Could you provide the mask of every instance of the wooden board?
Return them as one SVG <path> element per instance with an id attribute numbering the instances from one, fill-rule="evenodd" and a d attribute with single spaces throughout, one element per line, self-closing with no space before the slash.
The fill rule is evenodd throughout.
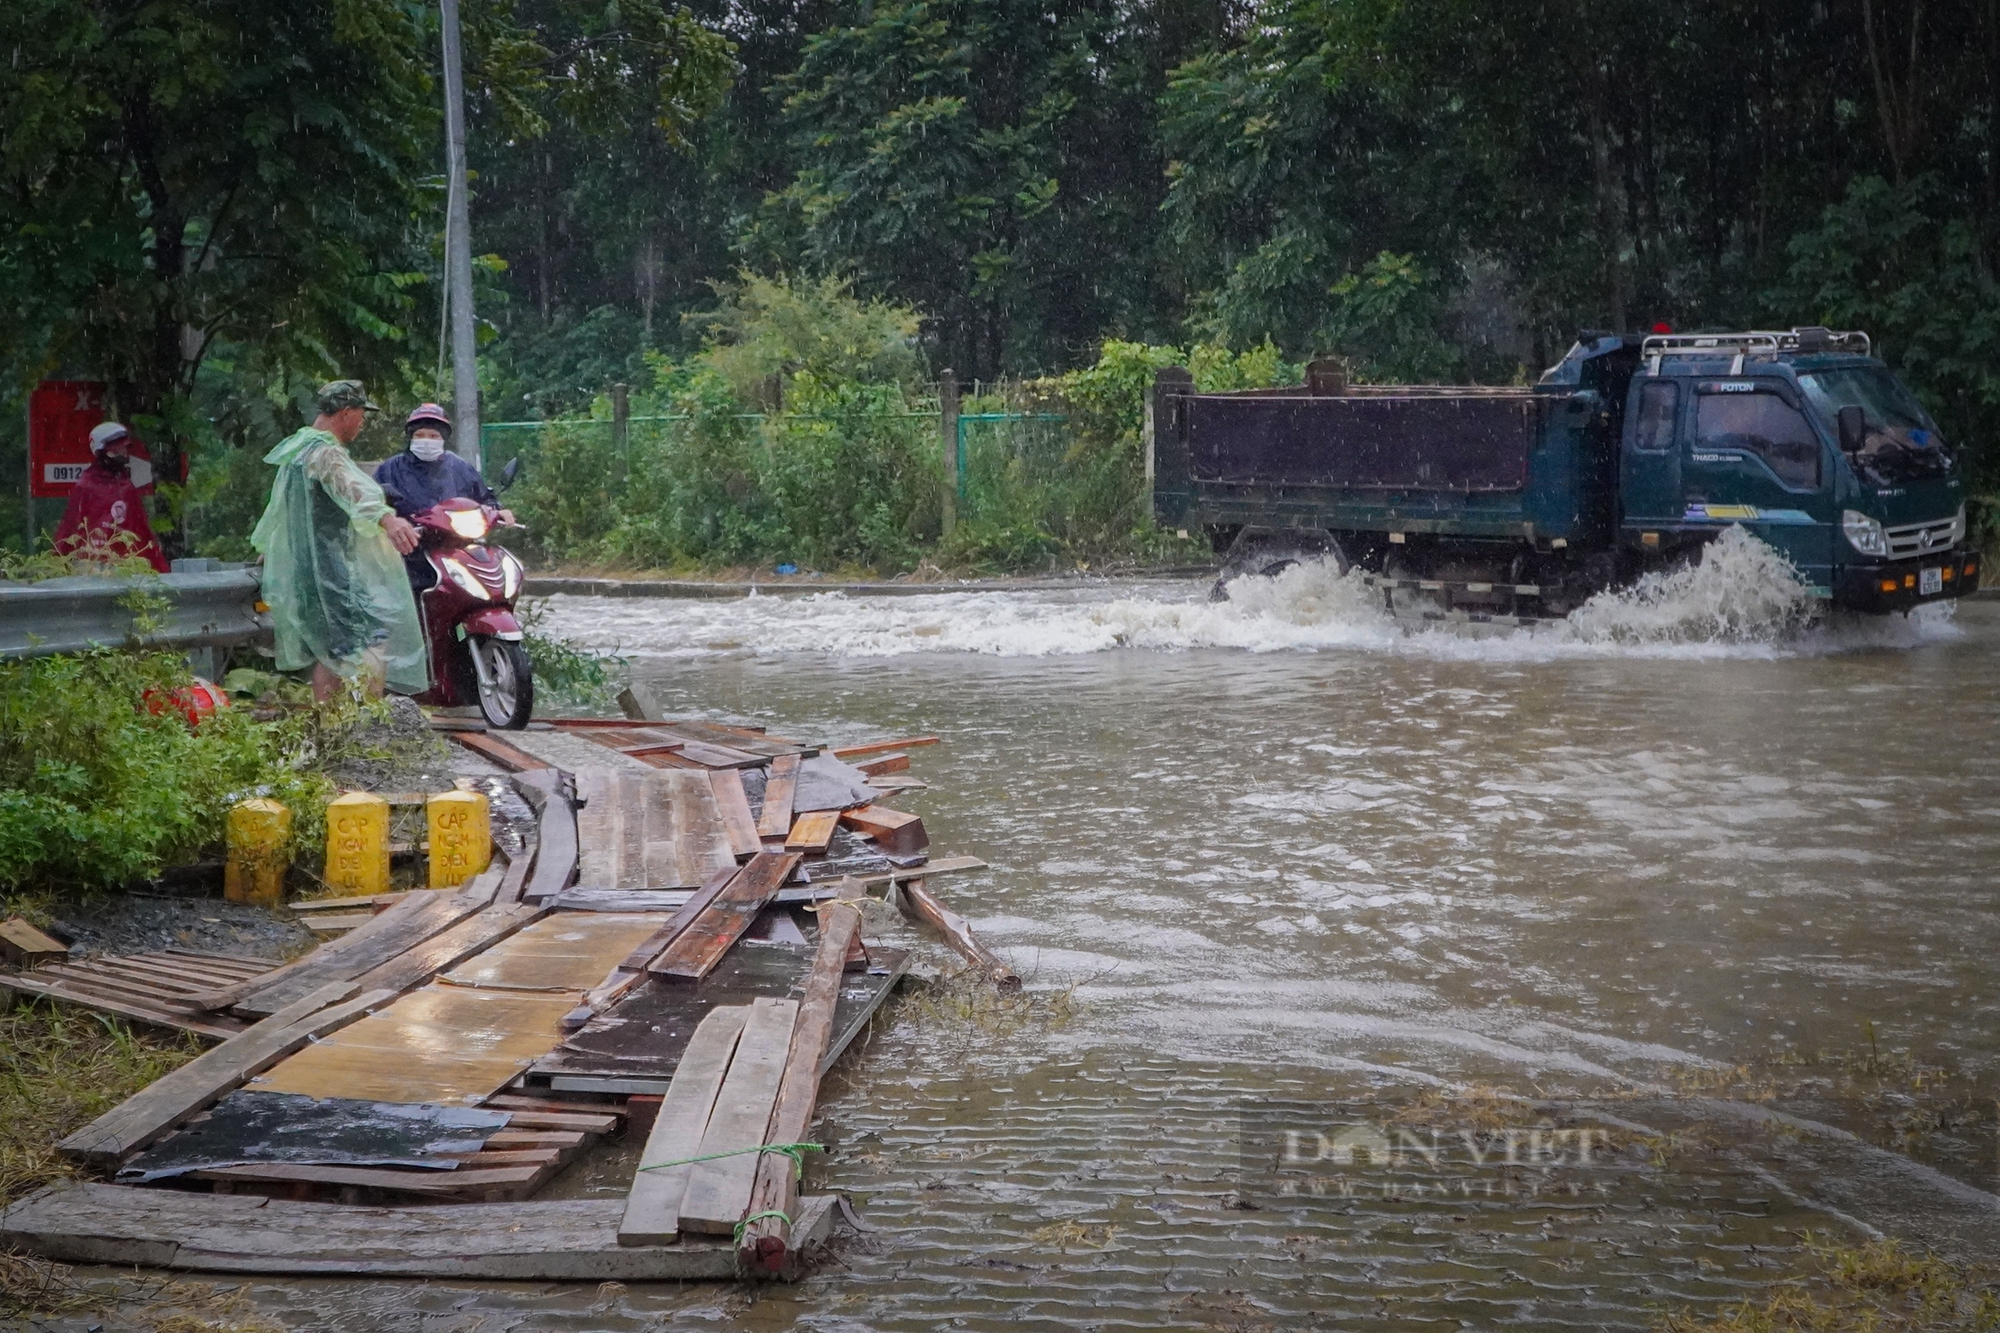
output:
<path id="1" fill-rule="evenodd" d="M 433 976 L 491 948 L 544 915 L 548 909 L 534 905 L 513 904 L 491 906 L 357 978 L 362 986 L 401 992 L 429 981 Z"/>
<path id="2" fill-rule="evenodd" d="M 489 760 L 508 772 L 517 773 L 546 769 L 551 767 L 547 762 L 489 733 L 458 730 L 447 731 L 447 738 Z"/>
<path id="3" fill-rule="evenodd" d="M 418 1277 L 494 1281 L 728 1281 L 736 1274 L 736 1256 L 728 1238 L 656 1247 L 620 1247 L 616 1235 L 626 1207 L 621 1198 L 403 1207 L 358 1207 L 100 1184 L 70 1184 L 47 1188 L 0 1211 L 0 1248 L 14 1248 L 55 1261 L 240 1274 Z M 802 1203 L 799 1230 L 823 1240 L 833 1224 L 832 1196 L 816 1196 Z"/>
<path id="4" fill-rule="evenodd" d="M 839 816 L 843 825 L 870 836 L 882 850 L 896 856 L 912 856 L 928 847 L 929 839 L 920 817 L 878 805 L 871 805 L 846 811 Z"/>
<path id="5" fill-rule="evenodd" d="M 751 1006 L 713 1008 L 702 1021 L 683 1052 L 639 1161 L 617 1238 L 621 1246 L 668 1244 L 677 1238 L 680 1207 L 695 1164 L 687 1160 L 698 1155 L 718 1094 Z"/>
<path id="6" fill-rule="evenodd" d="M 789 833 L 792 821 L 793 801 L 801 761 L 795 756 L 780 756 L 772 760 L 765 788 L 763 805 L 758 822 L 758 831 L 761 838 L 783 838 Z"/>
<path id="7" fill-rule="evenodd" d="M 558 768 L 520 774 L 514 779 L 517 790 L 537 813 L 538 833 L 535 856 L 521 891 L 523 901 L 545 901 L 575 882 L 578 864 L 578 831 L 572 775 Z"/>
<path id="8" fill-rule="evenodd" d="M 255 1090 L 399 1103 L 477 1104 L 503 1087 L 557 1044 L 559 1019 L 575 1003 L 575 994 L 478 989 L 434 984 L 405 995 L 373 1015 L 290 1056 L 248 1084 Z"/>
<path id="9" fill-rule="evenodd" d="M 922 736 L 911 738 L 880 741 L 835 748 L 830 752 L 835 758 L 846 760 L 869 755 L 905 750 L 938 744 L 940 739 L 936 736 Z"/>
<path id="10" fill-rule="evenodd" d="M 801 997 L 814 950 L 810 946 L 744 940 L 698 985 L 657 985 L 633 991 L 538 1061 L 529 1074 L 529 1082 L 559 1091 L 661 1095 L 666 1091 L 684 1049 L 706 1015 L 719 1007 L 750 1005 L 758 996 Z M 845 973 L 838 1001 L 827 1065 L 858 1037 L 909 965 L 906 952 L 878 945 L 871 947 L 872 971 Z"/>
<path id="11" fill-rule="evenodd" d="M 390 998 L 383 992 L 365 992 L 356 997 L 357 986 L 346 981 L 330 983 L 172 1071 L 61 1141 L 59 1149 L 90 1164 L 108 1164 L 148 1143 L 215 1100 L 313 1041 L 362 1018 L 369 1008 Z"/>
<path id="12" fill-rule="evenodd" d="M 637 945 L 661 928 L 668 918 L 658 913 L 561 913 L 538 920 L 505 941 L 451 969 L 443 980 L 457 986 L 573 993 L 570 1000 L 600 983 Z"/>
<path id="13" fill-rule="evenodd" d="M 679 1229 L 708 1234 L 731 1234 L 747 1210 L 760 1154 L 741 1151 L 765 1143 L 799 1008 L 798 1001 L 763 997 L 752 1004 L 701 1141 L 700 1155 L 709 1159 L 695 1163 L 680 1206 Z"/>
<path id="14" fill-rule="evenodd" d="M 314 933 L 330 938 L 345 934 L 365 924 L 372 916 L 373 912 L 346 913 L 320 912 L 303 917 L 303 921 Z"/>
<path id="15" fill-rule="evenodd" d="M 870 777 L 887 775 L 907 771 L 910 765 L 907 753 L 893 752 L 867 757 L 858 757 L 851 762 L 857 770 Z"/>
<path id="16" fill-rule="evenodd" d="M 818 855 L 826 853 L 842 816 L 836 811 L 819 811 L 798 815 L 785 842 L 785 850 Z"/>
<path id="17" fill-rule="evenodd" d="M 456 892 L 418 892 L 373 917 L 369 922 L 293 962 L 264 975 L 199 997 L 199 1002 L 210 1008 L 230 1008 L 259 1016 L 272 1014 L 330 982 L 352 980 L 444 931 L 483 907 L 483 903 Z"/>
<path id="18" fill-rule="evenodd" d="M 661 956 L 648 966 L 651 973 L 685 981 L 696 981 L 705 976 L 744 933 L 802 859 L 795 853 L 761 852 L 744 867 Z"/>
<path id="19" fill-rule="evenodd" d="M 67 957 L 69 951 L 67 946 L 33 926 L 23 918 L 15 917 L 0 923 L 0 963 L 16 967 L 29 967 Z"/>
<path id="20" fill-rule="evenodd" d="M 56 976 L 44 975 L 57 969 L 43 968 L 32 974 L 0 975 L 0 996 L 12 993 L 36 996 L 56 1002 L 113 1015 L 145 1027 L 184 1032 L 221 1041 L 242 1032 L 248 1024 L 192 1006 L 168 1004 L 156 997 L 136 998 L 127 993 L 99 986 L 78 986 Z"/>
<path id="21" fill-rule="evenodd" d="M 187 1179 L 225 1182 L 236 1187 L 267 1185 L 282 1187 L 288 1195 L 295 1186 L 348 1187 L 425 1198 L 454 1198 L 472 1201 L 526 1198 L 562 1168 L 561 1154 L 536 1153 L 532 1162 L 478 1164 L 475 1157 L 459 1169 L 450 1171 L 411 1171 L 332 1165 L 293 1165 L 276 1163 L 213 1167 L 187 1173 Z"/>
<path id="22" fill-rule="evenodd" d="M 737 861 L 706 773 L 684 769 L 644 773 L 593 767 L 578 773 L 579 795 L 585 802 L 578 816 L 579 882 L 592 888 L 691 888 L 700 885 L 714 870 Z"/>
<path id="23" fill-rule="evenodd" d="M 737 858 L 749 858 L 762 849 L 756 819 L 752 814 L 739 770 L 722 769 L 709 772 L 708 779 L 724 832 Z"/>

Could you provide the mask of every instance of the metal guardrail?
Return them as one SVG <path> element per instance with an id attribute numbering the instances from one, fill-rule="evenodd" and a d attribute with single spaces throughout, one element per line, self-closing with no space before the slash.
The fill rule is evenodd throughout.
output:
<path id="1" fill-rule="evenodd" d="M 66 577 L 21 584 L 0 582 L 0 661 L 85 651 L 99 647 L 218 648 L 252 640 L 268 633 L 268 619 L 256 610 L 260 579 L 256 570 L 242 567 L 137 578 Z M 135 611 L 145 611 L 154 623 L 143 633 L 135 631 Z"/>

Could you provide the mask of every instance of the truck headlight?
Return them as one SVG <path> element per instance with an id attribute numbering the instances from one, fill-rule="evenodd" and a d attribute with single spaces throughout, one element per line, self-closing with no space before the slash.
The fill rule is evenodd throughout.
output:
<path id="1" fill-rule="evenodd" d="M 1955 546 L 1965 537 L 1967 529 L 1967 506 L 1962 502 L 1955 515 L 1950 532 L 1950 545 Z"/>
<path id="2" fill-rule="evenodd" d="M 1888 541 L 1882 525 L 1876 519 L 1852 510 L 1845 510 L 1842 515 L 1841 526 L 1846 539 L 1855 550 L 1864 555 L 1886 557 L 1889 553 Z"/>
<path id="3" fill-rule="evenodd" d="M 504 598 L 510 601 L 514 599 L 520 590 L 524 577 L 524 568 L 520 561 L 508 551 L 501 549 L 498 554 L 502 573 Z"/>
<path id="4" fill-rule="evenodd" d="M 473 571 L 457 560 L 444 560 L 443 564 L 447 574 L 455 585 L 469 596 L 482 601 L 491 600 L 490 595 Z"/>

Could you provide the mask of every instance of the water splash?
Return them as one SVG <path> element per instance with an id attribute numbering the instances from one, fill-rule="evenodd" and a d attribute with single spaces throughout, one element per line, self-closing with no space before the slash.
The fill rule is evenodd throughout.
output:
<path id="1" fill-rule="evenodd" d="M 1917 616 L 1815 619 L 1819 605 L 1782 556 L 1739 528 L 1723 533 L 1694 564 L 1591 599 L 1566 620 L 1522 628 L 1484 629 L 1396 618 L 1360 577 L 1318 560 L 1301 562 L 1274 576 L 1239 578 L 1225 602 L 1206 601 L 1207 584 L 1104 584 L 1082 589 L 855 598 L 839 594 L 716 601 L 631 600 L 568 596 L 551 598 L 551 623 L 570 638 L 640 657 L 684 658 L 810 654 L 855 658 L 954 653 L 1009 657 L 1071 656 L 1125 649 L 1168 651 L 1219 649 L 1262 653 L 1352 651 L 1457 660 L 1522 661 L 1621 656 L 1756 657 L 1848 651 L 1865 647 L 1908 647 L 1954 635 L 1949 607 L 1932 607 Z"/>
<path id="2" fill-rule="evenodd" d="M 1597 594 L 1566 618 L 1565 627 L 1579 642 L 1656 643 L 1774 643 L 1799 636 L 1816 617 L 1820 605 L 1788 559 L 1741 527 L 1734 524 L 1703 549 L 1697 562 L 1666 572 L 1648 574 L 1631 588 Z"/>

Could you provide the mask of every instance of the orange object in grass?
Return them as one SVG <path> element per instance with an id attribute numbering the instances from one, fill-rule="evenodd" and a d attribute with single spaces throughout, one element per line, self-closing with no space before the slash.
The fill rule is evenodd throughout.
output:
<path id="1" fill-rule="evenodd" d="M 198 727 L 205 716 L 230 706 L 227 691 L 197 676 L 190 685 L 168 692 L 154 688 L 146 690 L 142 697 L 148 712 L 155 716 L 165 715 L 170 709 L 181 713 L 191 727 Z"/>

